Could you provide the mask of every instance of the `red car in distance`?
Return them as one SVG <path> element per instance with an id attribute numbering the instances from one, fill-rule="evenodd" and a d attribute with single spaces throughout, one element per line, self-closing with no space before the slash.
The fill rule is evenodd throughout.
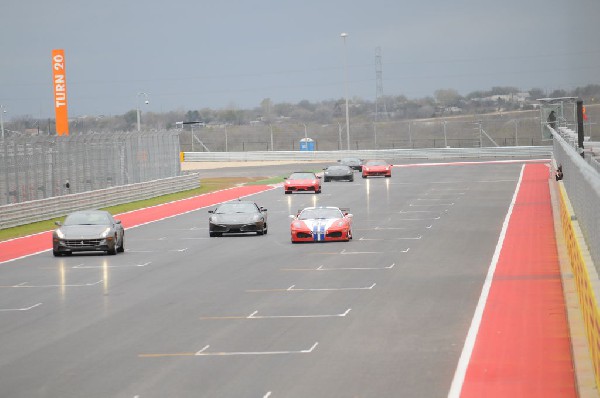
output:
<path id="1" fill-rule="evenodd" d="M 290 194 L 293 192 L 308 192 L 321 193 L 321 181 L 319 176 L 312 172 L 295 172 L 285 179 L 284 184 L 284 190 L 285 194 Z"/>
<path id="2" fill-rule="evenodd" d="M 368 160 L 363 164 L 362 169 L 362 178 L 366 178 L 372 176 L 383 176 L 388 178 L 391 177 L 391 173 L 392 165 L 388 164 L 385 160 Z"/>

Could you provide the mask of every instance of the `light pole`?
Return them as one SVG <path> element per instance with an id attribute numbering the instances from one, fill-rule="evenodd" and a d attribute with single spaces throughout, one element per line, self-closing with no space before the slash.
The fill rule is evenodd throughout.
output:
<path id="1" fill-rule="evenodd" d="M 4 138 L 4 121 L 3 119 L 4 115 L 2 114 L 6 113 L 5 107 L 4 105 L 0 105 L 0 122 L 1 136 L 3 140 Z"/>
<path id="2" fill-rule="evenodd" d="M 302 123 L 302 124 L 304 127 L 304 129 L 305 141 L 308 142 L 307 128 L 306 124 Z"/>
<path id="3" fill-rule="evenodd" d="M 518 119 L 514 119 L 515 125 L 515 146 L 518 146 Z"/>
<path id="4" fill-rule="evenodd" d="M 144 96 L 145 98 L 145 104 L 149 104 L 148 96 L 147 93 L 143 92 L 141 92 L 137 94 L 137 130 L 139 133 L 141 129 L 140 118 L 140 96 Z"/>
<path id="5" fill-rule="evenodd" d="M 270 132 L 270 139 L 271 151 L 273 151 L 274 150 L 273 145 L 273 131 L 272 126 L 273 125 L 269 124 Z"/>
<path id="6" fill-rule="evenodd" d="M 444 120 L 443 123 L 443 130 L 444 136 L 445 148 L 448 148 L 447 140 L 446 129 L 446 125 L 447 121 Z"/>
<path id="7" fill-rule="evenodd" d="M 350 150 L 350 139 L 349 118 L 348 95 L 348 83 L 347 62 L 346 39 L 348 35 L 347 33 L 341 33 L 340 36 L 342 37 L 344 45 L 344 77 L 345 85 L 345 103 L 346 123 L 347 145 L 347 149 Z"/>

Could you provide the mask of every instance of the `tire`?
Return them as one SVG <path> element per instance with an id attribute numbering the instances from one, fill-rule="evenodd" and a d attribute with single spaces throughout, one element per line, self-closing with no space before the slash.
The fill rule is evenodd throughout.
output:
<path id="1" fill-rule="evenodd" d="M 293 192 L 289 191 L 286 190 L 284 193 L 287 195 L 287 194 L 291 194 Z"/>
<path id="2" fill-rule="evenodd" d="M 216 232 L 214 232 L 210 231 L 209 234 L 210 237 L 218 237 L 222 236 L 222 233 Z"/>
<path id="3" fill-rule="evenodd" d="M 354 181 L 354 177 L 352 177 L 347 181 L 352 182 Z"/>
<path id="4" fill-rule="evenodd" d="M 387 178 L 391 178 L 391 175 L 386 175 L 385 177 Z"/>
<path id="5" fill-rule="evenodd" d="M 122 253 L 125 251 L 124 242 L 124 234 L 123 234 L 121 239 L 121 243 L 118 248 L 117 251 L 117 252 Z"/>
<path id="6" fill-rule="evenodd" d="M 314 192 L 317 194 L 320 194 L 321 193 L 321 189 L 320 188 Z"/>
<path id="7" fill-rule="evenodd" d="M 367 177 L 367 176 L 363 174 L 362 177 L 364 179 L 368 178 Z"/>
<path id="8" fill-rule="evenodd" d="M 107 250 L 107 254 L 110 255 L 115 255 L 117 254 L 117 250 L 118 249 L 115 248 Z"/>
<path id="9" fill-rule="evenodd" d="M 53 256 L 56 257 L 60 257 L 61 255 L 62 254 L 58 251 L 54 251 L 53 249 Z"/>

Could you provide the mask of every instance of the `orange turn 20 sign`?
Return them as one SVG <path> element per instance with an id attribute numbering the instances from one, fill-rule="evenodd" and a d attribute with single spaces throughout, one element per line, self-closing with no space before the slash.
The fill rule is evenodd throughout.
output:
<path id="1" fill-rule="evenodd" d="M 64 50 L 60 49 L 54 49 L 52 52 L 52 66 L 53 78 L 54 100 L 56 123 L 56 129 L 57 135 L 61 136 L 63 135 L 68 136 L 69 134 L 68 115 L 67 108 L 67 95 L 66 80 L 65 61 Z"/>

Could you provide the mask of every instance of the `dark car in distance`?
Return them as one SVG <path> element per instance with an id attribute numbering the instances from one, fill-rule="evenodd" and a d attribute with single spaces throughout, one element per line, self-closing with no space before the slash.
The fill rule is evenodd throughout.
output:
<path id="1" fill-rule="evenodd" d="M 362 160 L 358 158 L 343 158 L 337 161 L 342 165 L 350 166 L 353 170 L 362 171 L 363 160 Z"/>
<path id="2" fill-rule="evenodd" d="M 58 227 L 53 233 L 53 256 L 59 256 L 63 254 L 70 255 L 75 252 L 95 252 L 102 251 L 112 255 L 117 254 L 117 252 L 124 252 L 124 238 L 125 232 L 120 220 L 116 220 L 109 212 L 101 210 L 88 210 L 70 213 L 65 219 L 63 223 L 55 222 Z"/>
<path id="3" fill-rule="evenodd" d="M 222 203 L 213 210 L 209 210 L 209 237 L 215 237 L 222 236 L 223 233 L 241 233 L 254 232 L 258 235 L 264 235 L 268 233 L 267 220 L 267 209 L 259 206 L 255 202 L 238 200 L 238 201 Z"/>
<path id="4" fill-rule="evenodd" d="M 354 181 L 354 170 L 348 166 L 344 165 L 333 165 L 324 169 L 323 179 L 325 183 L 326 182 L 337 180 L 342 181 L 348 181 L 350 182 Z"/>

